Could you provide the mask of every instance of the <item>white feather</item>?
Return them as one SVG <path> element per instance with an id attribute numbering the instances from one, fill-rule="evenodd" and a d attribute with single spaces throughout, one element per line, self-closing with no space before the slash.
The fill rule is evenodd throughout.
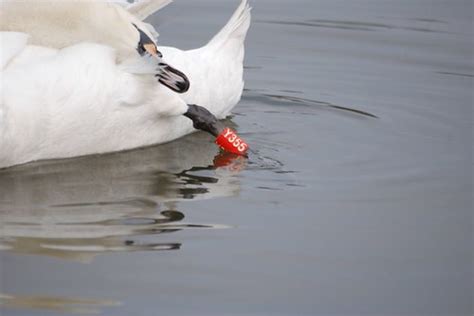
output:
<path id="1" fill-rule="evenodd" d="M 28 39 L 28 35 L 26 34 L 14 32 L 3 32 L 0 38 L 0 42 L 2 46 L 0 50 L 0 70 L 1 70 L 22 50 L 23 50 L 27 43 Z"/>
<path id="2" fill-rule="evenodd" d="M 159 66 L 161 59 L 150 55 L 146 54 L 140 58 L 131 58 L 124 61 L 118 65 L 121 70 L 130 73 L 134 74 L 149 75 L 156 75 L 162 72 Z"/>
<path id="3" fill-rule="evenodd" d="M 146 18 L 160 10 L 172 2 L 174 0 L 139 0 L 128 6 L 127 10 L 132 14 L 141 20 L 145 20 Z"/>
<path id="4" fill-rule="evenodd" d="M 142 21 L 131 14 L 120 5 L 105 1 L 67 0 L 49 0 L 45 1 L 37 0 L 3 0 L 0 12 L 0 31 L 7 31 L 22 32 L 30 35 L 30 44 L 56 48 L 63 48 L 86 41 L 99 43 L 116 48 L 118 60 L 123 60 L 135 54 L 140 35 L 134 25 L 138 27 L 153 40 L 155 36 Z"/>

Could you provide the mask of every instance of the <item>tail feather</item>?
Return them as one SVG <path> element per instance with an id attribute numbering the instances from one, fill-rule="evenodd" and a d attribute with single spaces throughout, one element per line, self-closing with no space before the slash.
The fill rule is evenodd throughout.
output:
<path id="1" fill-rule="evenodd" d="M 251 8 L 248 3 L 248 0 L 243 0 L 239 6 L 234 13 L 226 25 L 222 28 L 220 32 L 214 36 L 208 44 L 209 45 L 224 45 L 228 40 L 233 39 L 240 39 L 243 41 L 246 35 L 250 25 L 251 15 Z"/>

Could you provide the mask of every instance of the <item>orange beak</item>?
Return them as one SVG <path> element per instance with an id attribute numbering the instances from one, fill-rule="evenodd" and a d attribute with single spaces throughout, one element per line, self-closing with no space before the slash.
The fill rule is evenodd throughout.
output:
<path id="1" fill-rule="evenodd" d="M 153 43 L 150 43 L 143 45 L 144 49 L 151 55 L 160 58 L 164 56 L 157 50 L 156 44 L 155 46 Z"/>

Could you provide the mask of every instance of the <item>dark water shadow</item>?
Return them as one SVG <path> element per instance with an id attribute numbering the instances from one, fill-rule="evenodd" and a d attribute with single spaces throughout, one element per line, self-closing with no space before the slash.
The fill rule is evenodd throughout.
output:
<path id="1" fill-rule="evenodd" d="M 455 76 L 469 78 L 474 78 L 474 76 L 473 74 L 463 73 L 451 72 L 437 71 L 436 73 L 438 74 L 451 76 Z"/>
<path id="2" fill-rule="evenodd" d="M 355 115 L 361 117 L 380 118 L 372 113 L 351 107 L 338 105 L 328 102 L 287 95 L 270 93 L 265 93 L 260 91 L 246 90 L 246 92 L 242 99 L 252 102 L 256 102 L 278 107 L 284 106 L 290 108 L 294 108 L 298 106 L 302 106 L 314 111 L 314 109 L 321 110 L 328 110 L 335 111 L 338 113 Z M 310 115 L 314 113 L 306 113 Z"/>

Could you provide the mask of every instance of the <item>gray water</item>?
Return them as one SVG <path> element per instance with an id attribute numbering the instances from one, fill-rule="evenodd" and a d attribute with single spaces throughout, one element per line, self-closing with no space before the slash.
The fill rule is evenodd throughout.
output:
<path id="1" fill-rule="evenodd" d="M 472 111 L 473 103 L 473 2 L 468 0 L 296 0 L 253 0 L 253 22 L 246 45 L 246 90 L 230 121 L 254 149 L 249 158 L 229 161 L 220 156 L 210 137 L 199 132 L 166 145 L 117 154 L 32 164 L 0 171 L 0 315 L 82 315 L 95 312 L 104 315 L 473 315 Z M 203 44 L 223 25 L 238 3 L 233 0 L 179 0 L 150 20 L 161 29 L 160 43 L 189 49 Z M 339 108 L 349 108 L 373 114 L 376 118 Z"/>

